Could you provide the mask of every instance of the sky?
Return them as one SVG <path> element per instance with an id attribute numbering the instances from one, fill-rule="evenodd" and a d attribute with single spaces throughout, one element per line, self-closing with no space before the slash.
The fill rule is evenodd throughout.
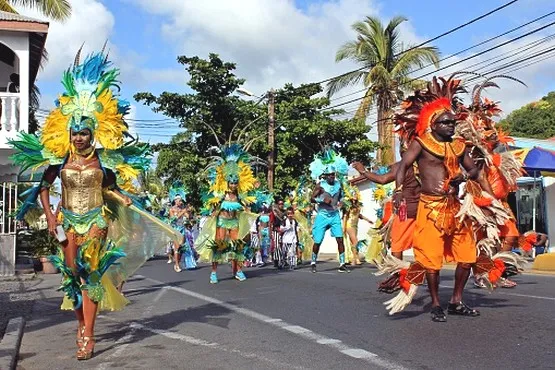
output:
<path id="1" fill-rule="evenodd" d="M 51 22 L 46 46 L 50 56 L 48 64 L 38 77 L 37 83 L 42 93 L 41 109 L 49 110 L 62 87 L 60 83 L 62 71 L 70 65 L 79 47 L 84 43 L 84 53 L 100 50 L 107 39 L 110 58 L 121 71 L 122 97 L 132 102 L 131 129 L 144 140 L 154 143 L 167 142 L 179 129 L 176 123 L 133 100 L 134 93 L 147 91 L 158 94 L 164 91 L 185 93 L 190 91 L 186 85 L 188 78 L 184 68 L 175 61 L 179 55 L 207 57 L 210 52 L 219 54 L 223 60 L 237 63 L 237 76 L 247 79 L 244 87 L 259 96 L 272 88 L 278 88 L 289 82 L 296 84 L 318 81 L 358 68 L 349 61 L 335 62 L 335 54 L 339 46 L 357 37 L 349 26 L 369 15 L 377 16 L 385 22 L 397 15 L 404 15 L 409 20 L 402 24 L 402 40 L 409 46 L 423 42 L 508 2 L 508 0 L 424 1 L 388 0 L 76 0 L 71 0 L 73 14 L 66 23 Z M 431 43 L 446 57 L 555 10 L 552 0 L 521 0 L 490 16 Z M 500 101 L 505 114 L 545 95 L 555 89 L 555 60 L 550 58 L 509 74 L 524 81 L 527 87 L 508 81 L 500 81 L 500 90 L 490 89 L 486 94 L 489 98 Z M 510 62 L 512 51 L 555 33 L 554 25 L 541 31 L 436 73 L 441 76 L 458 70 L 477 70 L 492 58 L 507 53 L 505 62 Z M 471 55 L 502 43 L 555 20 L 555 14 L 513 33 L 444 61 L 442 66 L 458 62 Z M 353 93 L 360 90 L 361 85 L 338 92 L 332 99 L 332 106 L 363 95 Z M 530 55 L 555 46 L 553 37 L 520 55 Z M 355 102 L 343 105 L 347 118 L 357 108 Z M 44 19 L 31 9 L 19 9 L 23 14 Z M 502 65 L 503 61 L 478 71 L 483 72 Z M 418 71 L 415 77 L 432 70 Z M 369 137 L 377 139 L 373 130 Z"/>

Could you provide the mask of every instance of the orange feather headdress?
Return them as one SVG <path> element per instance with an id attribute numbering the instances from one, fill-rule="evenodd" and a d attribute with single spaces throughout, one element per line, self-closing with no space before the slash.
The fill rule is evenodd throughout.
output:
<path id="1" fill-rule="evenodd" d="M 455 79 L 454 76 L 461 73 L 455 73 L 447 79 L 440 77 L 434 77 L 427 85 L 426 89 L 417 91 L 412 95 L 405 99 L 401 105 L 401 111 L 394 116 L 394 120 L 396 125 L 395 130 L 399 135 L 403 146 L 408 146 L 413 139 L 426 133 L 435 119 L 441 114 L 448 111 L 455 112 L 462 104 L 456 95 L 466 91 L 462 85 L 460 79 Z"/>

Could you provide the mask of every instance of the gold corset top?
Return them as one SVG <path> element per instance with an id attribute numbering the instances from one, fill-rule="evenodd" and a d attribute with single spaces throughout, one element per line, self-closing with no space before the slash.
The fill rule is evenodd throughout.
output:
<path id="1" fill-rule="evenodd" d="M 103 205 L 102 185 L 103 177 L 103 173 L 101 169 L 95 168 L 89 168 L 84 170 L 68 169 L 61 169 L 62 195 L 62 206 L 66 209 L 77 214 L 83 214 L 93 209 Z"/>
<path id="2" fill-rule="evenodd" d="M 359 218 L 360 212 L 360 208 L 356 207 L 349 209 L 349 213 L 348 222 L 347 220 L 348 225 L 354 227 L 358 225 Z"/>

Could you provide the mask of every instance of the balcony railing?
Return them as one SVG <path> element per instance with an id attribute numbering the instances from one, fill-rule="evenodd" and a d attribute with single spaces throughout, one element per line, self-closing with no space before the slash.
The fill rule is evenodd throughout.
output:
<path id="1" fill-rule="evenodd" d="M 6 133 L 18 131 L 20 127 L 19 123 L 20 99 L 20 93 L 12 93 L 0 92 L 0 132 Z"/>

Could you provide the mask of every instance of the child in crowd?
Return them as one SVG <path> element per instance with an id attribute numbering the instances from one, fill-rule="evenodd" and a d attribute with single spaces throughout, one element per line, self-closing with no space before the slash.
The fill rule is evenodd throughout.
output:
<path id="1" fill-rule="evenodd" d="M 294 270 L 297 263 L 297 256 L 298 234 L 298 222 L 294 219 L 295 213 L 293 207 L 289 207 L 286 212 L 286 217 L 283 224 L 280 228 L 283 249 L 283 253 L 286 257 L 290 270 Z"/>

